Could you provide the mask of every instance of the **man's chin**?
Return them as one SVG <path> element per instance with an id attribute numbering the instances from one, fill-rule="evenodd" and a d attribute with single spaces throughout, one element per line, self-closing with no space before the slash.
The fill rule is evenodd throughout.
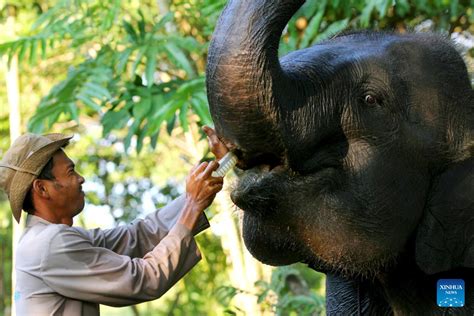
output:
<path id="1" fill-rule="evenodd" d="M 74 216 L 75 216 L 79 214 L 83 211 L 85 204 L 85 200 L 83 200 L 81 204 L 74 213 L 73 217 Z"/>

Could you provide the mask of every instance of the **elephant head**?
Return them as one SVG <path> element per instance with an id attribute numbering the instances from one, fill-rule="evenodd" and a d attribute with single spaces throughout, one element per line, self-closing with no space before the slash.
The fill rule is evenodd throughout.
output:
<path id="1" fill-rule="evenodd" d="M 207 85 L 210 108 L 219 138 L 234 146 L 244 170 L 230 197 L 243 211 L 243 237 L 249 251 L 262 262 L 273 265 L 307 262 L 318 270 L 350 276 L 373 276 L 398 265 L 403 258 L 413 258 L 415 268 L 428 275 L 459 268 L 474 268 L 474 204 L 473 121 L 474 95 L 464 61 L 447 39 L 434 34 L 406 34 L 362 32 L 340 35 L 311 47 L 293 52 L 279 59 L 278 54 L 279 41 L 285 26 L 304 1 L 300 0 L 230 0 L 219 20 L 209 49 L 207 75 Z"/>

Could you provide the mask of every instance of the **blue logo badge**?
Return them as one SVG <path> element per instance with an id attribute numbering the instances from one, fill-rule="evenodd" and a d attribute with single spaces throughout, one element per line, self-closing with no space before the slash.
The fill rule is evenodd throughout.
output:
<path id="1" fill-rule="evenodd" d="M 460 279 L 440 279 L 437 283 L 437 303 L 439 307 L 463 307 L 465 303 L 465 284 L 464 280 Z"/>
<path id="2" fill-rule="evenodd" d="M 16 301 L 20 300 L 21 295 L 19 291 L 15 291 L 14 294 L 14 301 Z"/>

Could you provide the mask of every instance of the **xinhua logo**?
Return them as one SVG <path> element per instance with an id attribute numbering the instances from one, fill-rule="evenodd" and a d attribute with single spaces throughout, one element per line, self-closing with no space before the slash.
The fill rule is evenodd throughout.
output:
<path id="1" fill-rule="evenodd" d="M 460 279 L 440 279 L 437 283 L 437 302 L 438 306 L 443 307 L 463 307 L 465 302 L 465 284 L 464 280 Z"/>

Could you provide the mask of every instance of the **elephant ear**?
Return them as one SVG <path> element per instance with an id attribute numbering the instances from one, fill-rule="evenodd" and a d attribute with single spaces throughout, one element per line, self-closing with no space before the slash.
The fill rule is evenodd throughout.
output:
<path id="1" fill-rule="evenodd" d="M 416 260 L 419 267 L 427 274 L 432 274 L 453 269 L 459 267 L 474 268 L 474 157 L 452 165 L 440 175 L 432 189 L 429 201 L 417 232 L 416 241 Z"/>

